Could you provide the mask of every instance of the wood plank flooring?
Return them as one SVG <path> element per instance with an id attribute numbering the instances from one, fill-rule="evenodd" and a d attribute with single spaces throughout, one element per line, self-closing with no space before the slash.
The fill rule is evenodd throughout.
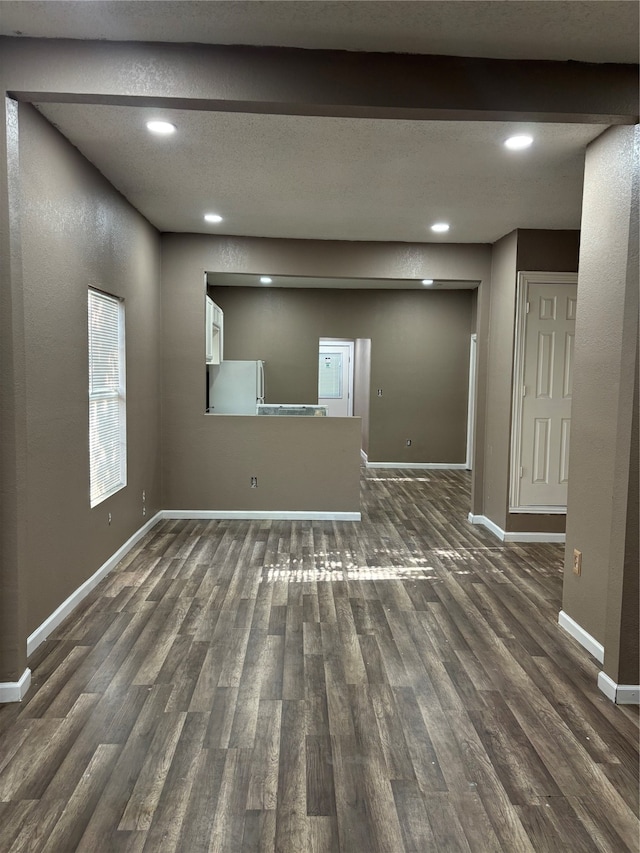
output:
<path id="1" fill-rule="evenodd" d="M 561 603 L 562 546 L 503 544 L 468 523 L 469 475 L 462 471 L 367 470 L 362 474 L 363 522 L 181 521 L 160 523 L 32 657 L 33 683 L 24 703 L 0 708 L 0 852 L 180 853 L 277 851 L 281 853 L 532 853 L 638 851 L 638 708 L 613 706 L 596 688 L 597 663 L 556 625 Z"/>

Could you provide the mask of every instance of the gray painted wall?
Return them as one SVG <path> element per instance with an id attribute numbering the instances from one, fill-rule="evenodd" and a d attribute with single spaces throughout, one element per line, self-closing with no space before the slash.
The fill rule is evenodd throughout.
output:
<path id="1" fill-rule="evenodd" d="M 478 118 L 477 108 L 494 119 L 545 115 L 548 119 L 600 121 L 604 116 L 618 116 L 623 122 L 637 121 L 637 69 L 629 67 L 620 79 L 620 69 L 605 66 L 565 67 L 560 62 L 508 67 L 521 74 L 514 99 L 513 78 L 500 63 L 489 86 L 455 90 L 457 76 L 448 93 L 421 85 L 422 74 L 407 75 L 404 57 L 363 57 L 362 71 L 346 102 L 341 76 L 326 76 L 326 57 L 301 50 L 291 66 L 302 73 L 288 73 L 278 50 L 202 47 L 3 39 L 2 91 L 61 93 L 73 99 L 78 92 L 90 99 L 177 97 L 188 107 L 190 98 L 219 99 L 222 108 L 270 111 L 288 101 L 292 112 L 391 116 L 403 113 L 413 118 L 435 118 L 443 107 L 462 117 Z M 0 632 L 0 678 L 11 681 L 23 672 L 25 657 L 23 616 L 32 570 L 25 579 L 26 499 L 27 406 L 24 359 L 27 341 L 23 323 L 18 195 L 9 189 L 19 176 L 14 147 L 18 131 L 10 115 L 6 121 L 4 97 L 0 113 L 4 125 L 0 140 L 0 234 L 1 334 L 0 338 L 2 410 L 1 493 L 2 604 Z M 393 276 L 447 275 L 436 269 L 446 246 L 351 247 L 332 244 L 317 253 L 314 274 L 369 275 Z M 611 273 L 609 247 L 620 251 L 620 235 L 625 235 L 625 220 L 615 213 L 603 236 L 596 230 L 610 183 L 603 179 L 599 198 L 597 179 L 585 197 L 585 207 L 594 226 L 590 276 L 593 298 Z M 484 448 L 484 391 L 489 377 L 484 356 L 489 334 L 487 247 L 468 247 L 484 274 L 452 276 L 484 279 L 478 313 L 479 355 L 478 447 Z M 231 270 L 244 266 L 257 273 L 271 270 L 248 259 L 242 242 L 228 240 L 222 249 L 198 245 L 202 258 L 201 270 L 222 266 Z M 566 608 L 590 626 L 604 607 L 599 582 L 576 591 L 566 577 Z M 53 270 L 83 270 L 79 239 L 93 243 L 89 227 L 60 234 L 60 250 Z M 600 521 L 598 509 L 607 502 L 596 495 L 591 512 L 587 491 L 576 500 L 576 536 L 586 524 L 594 536 Z M 93 541 L 88 542 L 84 515 L 72 529 L 81 534 L 83 548 L 70 545 L 74 560 L 82 558 L 84 573 L 95 556 Z M 586 408 L 591 395 L 609 388 L 609 377 L 591 390 L 590 336 L 581 355 Z M 26 198 L 23 219 L 49 228 L 42 198 Z M 587 465 L 598 450 L 599 436 L 584 433 L 583 454 L 571 453 L 574 464 Z M 102 183 L 96 199 L 109 198 L 86 224 L 104 226 L 99 216 L 122 203 Z M 474 512 L 482 512 L 484 456 L 480 451 L 474 472 Z M 171 342 L 178 375 L 190 342 Z M 380 94 L 380 68 L 391 66 L 395 83 Z M 112 242 L 108 231 L 109 269 L 116 269 L 121 240 Z M 135 215 L 130 222 L 145 245 L 155 239 Z M 603 324 L 615 341 L 620 336 L 620 313 Z M 604 155 L 600 169 L 604 177 L 616 159 L 615 147 Z M 471 80 L 483 61 L 459 60 Z M 275 273 L 280 252 L 263 249 L 258 260 L 273 260 Z M 49 530 L 49 544 L 67 553 L 69 540 L 59 542 Z M 142 426 L 154 444 L 153 417 Z M 308 245 L 291 250 L 293 258 L 308 255 Z M 598 329 L 598 320 L 585 318 L 585 330 Z M 183 308 L 177 299 L 168 308 L 179 316 Z M 49 212 L 64 204 L 64 199 L 53 197 Z M 95 536 L 100 550 L 104 543 L 101 526 Z M 42 266 L 43 280 L 51 281 L 50 268 Z M 306 265 L 290 262 L 292 275 Z M 46 510 L 61 499 L 59 487 Z M 70 250 L 72 258 L 62 259 L 63 246 Z M 165 315 L 163 329 L 171 328 L 171 319 Z M 596 572 L 607 572 L 606 566 L 594 564 Z M 177 427 L 176 440 L 187 438 Z M 614 211 L 616 201 L 606 201 Z M 173 285 L 179 291 L 179 275 Z M 485 250 L 481 263 L 477 253 Z"/>
<path id="2" fill-rule="evenodd" d="M 253 441 L 259 441 L 255 419 L 204 416 L 204 301 L 206 272 L 232 272 L 285 275 L 372 278 L 422 278 L 428 269 L 435 279 L 478 280 L 488 277 L 488 246 L 454 246 L 427 244 L 338 243 L 330 241 L 299 241 L 169 234 L 162 237 L 163 324 L 162 328 L 163 428 L 163 506 L 175 509 L 271 509 L 275 504 L 284 509 L 353 510 L 358 508 L 357 483 L 359 471 L 360 419 L 335 419 L 337 425 L 312 427 L 332 431 L 334 445 L 327 445 L 327 455 L 337 451 L 342 440 L 355 449 L 348 465 L 334 469 L 333 480 L 324 479 L 321 490 L 308 474 L 300 436 L 296 439 L 301 449 L 294 466 L 281 466 L 279 477 L 273 468 L 269 488 L 248 491 L 241 453 L 233 453 L 227 462 L 231 438 L 237 434 L 237 425 L 249 421 Z M 336 323 L 335 330 L 322 328 L 308 341 L 304 333 L 292 351 L 286 351 L 287 342 L 275 342 L 269 329 L 276 329 L 279 339 L 284 335 L 276 320 L 285 305 L 286 291 L 258 289 L 266 304 L 253 303 L 248 314 L 256 337 L 246 336 L 246 346 L 239 345 L 241 331 L 233 332 L 239 316 L 219 299 L 225 314 L 225 358 L 265 358 L 269 372 L 269 399 L 286 392 L 290 399 L 275 402 L 297 402 L 289 396 L 292 385 L 305 403 L 317 395 L 317 337 L 368 337 L 369 333 L 338 327 L 334 308 L 324 313 Z M 374 310 L 377 326 L 398 341 L 402 332 L 398 324 L 406 311 L 406 293 L 413 300 L 426 294 L 403 292 L 395 294 L 395 310 L 384 315 L 391 295 L 379 290 Z M 286 333 L 296 339 L 309 321 L 309 306 L 304 302 L 318 292 L 299 290 L 290 305 Z M 469 295 L 461 292 L 450 302 L 446 296 L 443 304 L 468 306 L 461 311 L 453 310 L 468 338 L 470 319 Z M 393 387 L 394 382 L 385 371 L 399 368 L 380 366 L 378 379 Z M 286 376 L 285 387 L 276 386 L 279 359 Z M 272 452 L 266 431 L 260 447 L 265 458 Z M 343 291 L 339 299 L 358 300 L 357 292 Z M 382 401 L 393 411 L 393 393 Z M 370 457 L 374 438 L 370 425 Z M 302 492 L 293 483 L 307 483 Z M 306 346 L 307 358 L 297 358 Z M 372 376 L 375 369 L 372 343 Z M 294 495 L 298 505 L 290 505 Z M 308 457 L 314 448 L 307 446 Z"/>
<path id="3" fill-rule="evenodd" d="M 214 287 L 210 292 L 225 314 L 225 357 L 232 359 L 266 359 L 267 401 L 278 403 L 317 403 L 318 338 L 371 338 L 370 413 L 368 455 L 371 462 L 464 463 L 466 451 L 469 351 L 473 294 L 471 290 L 368 290 L 237 287 Z"/>
<path id="4" fill-rule="evenodd" d="M 620 630 L 607 630 L 607 612 L 620 624 L 625 571 L 625 542 L 628 546 L 627 564 L 638 578 L 637 515 L 635 545 L 627 528 L 627 507 L 630 487 L 629 472 L 632 458 L 632 424 L 638 327 L 637 150 L 639 133 L 637 128 L 611 128 L 587 147 L 575 347 L 575 362 L 563 609 L 599 642 L 605 644 L 605 669 L 617 683 L 622 664 L 619 648 Z M 582 574 L 578 578 L 572 574 L 572 549 L 582 550 Z M 637 655 L 638 631 L 626 635 Z M 626 587 L 635 588 L 628 577 Z"/>
<path id="5" fill-rule="evenodd" d="M 489 317 L 486 391 L 486 417 L 484 499 L 484 514 L 502 529 L 506 527 L 510 434 L 510 422 L 515 306 L 517 231 L 504 237 L 493 246 Z"/>
<path id="6" fill-rule="evenodd" d="M 279 417 L 216 415 L 192 410 L 181 393 L 186 412 L 177 424 L 170 422 L 164 447 L 167 475 L 165 481 L 165 507 L 172 510 L 355 512 L 360 511 L 360 420 L 356 418 Z M 185 385 L 194 393 L 200 392 L 200 384 L 185 379 Z M 164 400 L 169 409 L 176 398 L 169 391 Z M 250 488 L 251 477 L 257 477 L 258 488 Z"/>
<path id="7" fill-rule="evenodd" d="M 511 440 L 513 364 L 514 352 L 517 278 L 520 271 L 577 272 L 579 231 L 547 231 L 518 229 L 494 244 L 489 310 L 488 357 L 487 376 L 484 499 L 484 514 L 504 530 L 562 532 L 565 528 L 565 516 L 552 515 L 509 513 L 510 444 Z"/>
<path id="8" fill-rule="evenodd" d="M 517 271 L 576 272 L 578 268 L 580 237 L 580 231 L 564 230 L 551 231 L 545 230 L 517 229 Z"/>
<path id="9" fill-rule="evenodd" d="M 163 298 L 162 353 L 163 401 L 163 506 L 170 509 L 203 510 L 269 510 L 339 512 L 359 510 L 360 418 L 321 419 L 220 416 L 205 414 L 205 271 L 209 269 L 243 271 L 270 269 L 269 263 L 287 263 L 287 249 L 299 251 L 298 241 L 198 237 L 194 235 L 163 235 L 162 276 Z M 277 392 L 273 388 L 275 350 L 265 351 L 269 338 L 267 322 L 258 306 L 251 326 L 259 331 L 255 340 L 248 335 L 242 347 L 232 312 L 225 311 L 225 359 L 267 359 L 269 399 Z M 293 363 L 293 383 L 304 373 L 304 366 Z M 258 476 L 259 488 L 249 489 L 250 476 Z M 278 311 L 277 302 L 269 310 Z M 292 399 L 277 402 L 298 402 Z"/>
<path id="10" fill-rule="evenodd" d="M 24 303 L 20 228 L 21 210 L 18 103 L 3 96 L 0 100 L 0 116 L 5 132 L 0 133 L 0 439 L 0 681 L 16 682 L 22 675 L 26 666 L 26 585 L 23 569 L 27 539 L 26 506 L 26 397 L 24 351 Z"/>
<path id="11" fill-rule="evenodd" d="M 26 356 L 27 467 L 26 488 L 28 535 L 24 577 L 27 597 L 27 632 L 31 632 L 143 524 L 141 492 L 146 489 L 147 520 L 160 508 L 159 420 L 160 408 L 159 344 L 160 306 L 159 274 L 160 242 L 157 233 L 70 144 L 29 105 L 20 105 L 24 311 L 24 344 Z M 93 509 L 89 507 L 87 290 L 90 285 L 124 298 L 126 319 L 128 486 Z"/>
<path id="12" fill-rule="evenodd" d="M 621 568 L 610 581 L 607 602 L 607 618 L 605 638 L 605 670 L 616 683 L 627 684 L 640 684 L 640 588 L 639 580 L 640 552 L 639 534 L 640 504 L 640 452 L 640 407 L 638 349 L 636 357 L 632 419 L 630 443 L 626 522 L 623 546 L 624 554 Z"/>
<path id="13" fill-rule="evenodd" d="M 370 418 L 371 357 L 371 340 L 367 338 L 358 338 L 355 342 L 354 415 L 361 418 L 362 426 L 361 448 L 367 455 L 369 450 Z"/>
<path id="14" fill-rule="evenodd" d="M 93 98 L 145 98 L 151 103 L 158 98 L 176 98 L 175 107 L 197 98 L 200 108 L 293 114 L 420 119 L 520 121 L 528 114 L 533 121 L 585 122 L 616 121 L 627 123 L 638 111 L 638 70 L 631 65 L 504 60 L 475 58 L 262 47 L 144 43 L 20 38 L 0 38 L 1 51 L 11 75 L 8 88 L 16 92 L 75 93 Z M 438 86 L 425 85 L 425 81 L 438 80 Z"/>

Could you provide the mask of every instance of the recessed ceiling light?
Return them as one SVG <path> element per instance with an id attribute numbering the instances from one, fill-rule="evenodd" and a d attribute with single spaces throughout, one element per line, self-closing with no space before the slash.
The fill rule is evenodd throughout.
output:
<path id="1" fill-rule="evenodd" d="M 162 135 L 169 135 L 175 132 L 176 126 L 168 122 L 160 120 L 153 120 L 146 123 L 148 130 L 154 133 Z"/>
<path id="2" fill-rule="evenodd" d="M 437 233 L 443 233 L 448 231 L 450 227 L 449 223 L 439 222 L 440 223 L 435 223 L 431 226 L 431 230 Z"/>
<path id="3" fill-rule="evenodd" d="M 222 221 L 222 216 L 214 213 L 208 213 L 204 215 L 205 221 L 212 223 L 218 223 Z"/>
<path id="4" fill-rule="evenodd" d="M 528 135 L 517 135 L 507 139 L 504 143 L 504 146 L 512 150 L 523 150 L 529 147 L 533 142 L 533 138 Z"/>
<path id="5" fill-rule="evenodd" d="M 261 284 L 271 284 L 273 279 L 267 276 L 261 276 L 259 280 Z"/>
<path id="6" fill-rule="evenodd" d="M 430 279 L 423 279 L 422 282 L 423 285 L 432 285 L 434 282 L 434 280 Z"/>

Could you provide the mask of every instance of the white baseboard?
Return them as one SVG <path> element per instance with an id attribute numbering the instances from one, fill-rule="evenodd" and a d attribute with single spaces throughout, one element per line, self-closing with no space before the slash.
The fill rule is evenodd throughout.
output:
<path id="1" fill-rule="evenodd" d="M 504 541 L 505 531 L 484 515 L 475 515 L 470 512 L 468 515 L 468 520 L 471 524 L 484 526 L 486 528 L 496 536 L 500 541 Z"/>
<path id="2" fill-rule="evenodd" d="M 471 524 L 482 525 L 492 532 L 500 541 L 518 543 L 565 543 L 566 537 L 566 533 L 557 533 L 537 531 L 524 531 L 520 532 L 512 531 L 505 531 L 487 517 L 483 515 L 475 515 L 469 512 L 468 520 Z"/>
<path id="3" fill-rule="evenodd" d="M 525 543 L 541 543 L 564 544 L 566 540 L 566 533 L 538 532 L 525 531 L 521 532 L 506 531 L 504 537 L 504 542 Z"/>
<path id="4" fill-rule="evenodd" d="M 598 687 L 611 701 L 615 702 L 618 685 L 608 676 L 602 670 L 598 675 Z"/>
<path id="5" fill-rule="evenodd" d="M 409 469 L 438 470 L 466 470 L 466 463 L 418 463 L 396 462 L 374 462 L 366 461 L 366 468 L 386 468 Z"/>
<path id="6" fill-rule="evenodd" d="M 29 688 L 31 681 L 31 670 L 27 667 L 18 682 L 0 682 L 0 703 L 13 703 L 21 701 Z"/>
<path id="7" fill-rule="evenodd" d="M 326 520 L 349 521 L 361 521 L 361 512 L 332 512 L 310 511 L 263 511 L 237 510 L 233 511 L 211 510 L 164 510 L 161 514 L 162 518 L 169 520 L 187 519 L 196 520 L 222 520 L 227 519 L 250 520 Z"/>
<path id="8" fill-rule="evenodd" d="M 584 647 L 599 663 L 603 663 L 604 659 L 604 646 L 602 645 L 564 611 L 560 611 L 558 618 L 558 624 Z"/>
<path id="9" fill-rule="evenodd" d="M 368 456 L 366 452 L 362 449 L 360 451 L 361 458 L 365 465 L 366 466 L 368 462 Z"/>
<path id="10" fill-rule="evenodd" d="M 509 513 L 514 514 L 535 514 L 558 515 L 566 515 L 567 513 L 566 506 L 554 506 L 534 505 L 536 506 L 515 507 L 509 506 Z"/>
<path id="11" fill-rule="evenodd" d="M 31 655 L 38 647 L 64 620 L 87 595 L 144 536 L 163 518 L 163 513 L 159 512 L 137 531 L 89 578 L 82 584 L 27 638 L 27 658 Z"/>
<path id="12" fill-rule="evenodd" d="M 134 534 L 89 578 L 74 591 L 27 639 L 27 658 L 31 655 L 78 605 L 89 593 L 159 521 L 167 519 L 234 519 L 319 520 L 361 521 L 361 512 L 248 511 L 202 511 L 164 510 L 159 512 Z"/>
<path id="13" fill-rule="evenodd" d="M 640 704 L 640 685 L 622 685 L 615 682 L 602 670 L 598 676 L 598 687 L 610 700 L 616 704 Z"/>

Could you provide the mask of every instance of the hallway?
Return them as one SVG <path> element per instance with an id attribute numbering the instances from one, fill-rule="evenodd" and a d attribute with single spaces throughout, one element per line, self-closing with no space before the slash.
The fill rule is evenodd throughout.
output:
<path id="1" fill-rule="evenodd" d="M 170 521 L 157 525 L 29 660 L 33 684 L 23 703 L 0 708 L 0 851 L 180 853 L 278 851 L 282 853 L 402 853 L 610 851 L 638 851 L 638 707 L 612 705 L 595 686 L 599 665 L 556 624 L 561 605 L 563 546 L 502 544 L 485 530 L 467 524 L 470 476 L 466 471 L 362 469 L 362 522 Z"/>

